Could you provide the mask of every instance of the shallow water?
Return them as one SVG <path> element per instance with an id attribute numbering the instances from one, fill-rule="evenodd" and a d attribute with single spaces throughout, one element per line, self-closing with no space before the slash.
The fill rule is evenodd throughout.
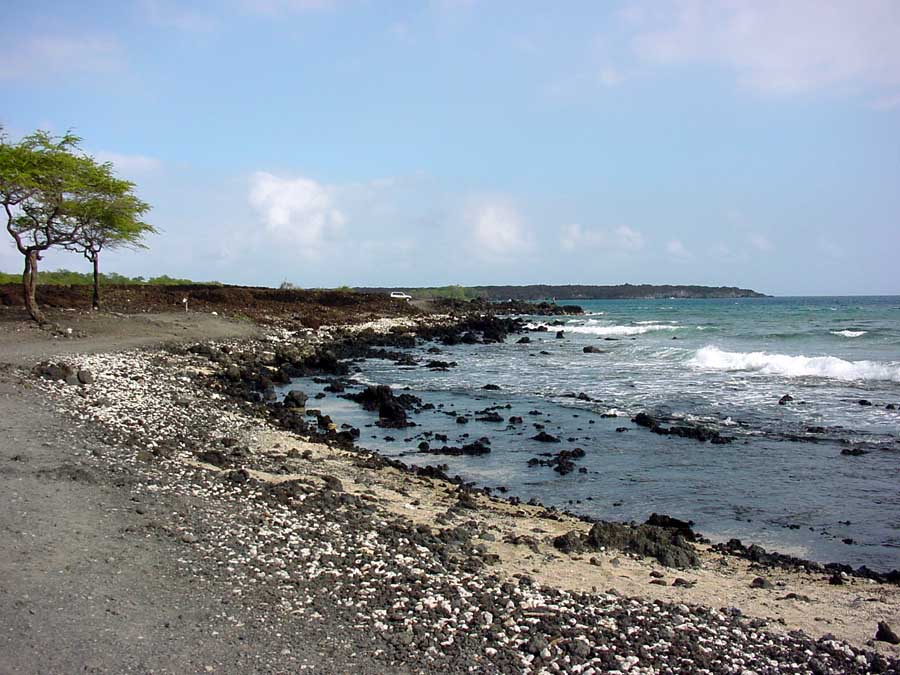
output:
<path id="1" fill-rule="evenodd" d="M 398 366 L 383 360 L 361 362 L 355 381 L 405 388 L 438 408 L 412 416 L 420 426 L 405 430 L 384 430 L 372 425 L 377 417 L 334 395 L 309 403 L 340 422 L 363 428 L 360 444 L 415 464 L 448 464 L 449 472 L 488 486 L 508 486 L 510 493 L 607 519 L 642 520 L 654 511 L 696 521 L 697 529 L 714 539 L 736 537 L 807 558 L 887 569 L 900 567 L 900 413 L 885 406 L 900 403 L 900 297 L 880 298 L 806 298 L 581 302 L 588 315 L 562 318 L 566 325 L 528 334 L 533 343 L 519 346 L 514 335 L 505 344 L 443 347 L 440 356 L 425 353 L 430 343 L 411 351 L 423 361 L 435 358 L 460 364 L 445 373 Z M 700 422 L 736 439 L 729 445 L 716 445 L 654 434 L 629 422 L 641 410 Z M 477 458 L 419 454 L 415 449 L 424 431 L 447 433 L 450 446 L 488 435 L 493 452 Z M 588 471 L 561 476 L 549 468 L 526 466 L 532 456 L 581 446 L 588 455 L 576 464 Z M 525 419 L 524 426 L 472 421 L 460 426 L 448 412 L 466 414 L 494 405 L 511 406 L 498 411 L 505 418 L 516 415 Z M 539 423 L 563 442 L 549 445 L 531 439 Z M 295 382 L 311 396 L 323 387 L 308 380 Z M 599 401 L 584 402 L 563 396 L 580 391 Z M 556 318 L 528 317 L 533 326 L 547 325 Z M 868 454 L 845 457 L 840 451 L 853 446 Z M 586 345 L 598 346 L 604 353 L 584 354 Z M 501 391 L 482 391 L 486 383 L 500 384 Z M 777 403 L 785 393 L 795 398 L 785 406 Z"/>

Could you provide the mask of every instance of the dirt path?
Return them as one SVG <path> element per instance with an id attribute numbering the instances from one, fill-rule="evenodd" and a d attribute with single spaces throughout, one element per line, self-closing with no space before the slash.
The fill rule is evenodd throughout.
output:
<path id="1" fill-rule="evenodd" d="M 54 355 L 116 351 L 159 344 L 253 336 L 259 334 L 258 326 L 248 321 L 238 321 L 207 313 L 162 313 L 128 314 L 82 311 L 47 311 L 51 327 L 41 328 L 33 322 L 20 319 L 20 311 L 6 310 L 0 314 L 0 362 L 8 364 L 29 365 Z"/>

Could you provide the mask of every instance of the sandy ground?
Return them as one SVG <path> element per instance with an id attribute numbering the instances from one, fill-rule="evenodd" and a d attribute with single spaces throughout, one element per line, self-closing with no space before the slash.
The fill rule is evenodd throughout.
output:
<path id="1" fill-rule="evenodd" d="M 202 559 L 191 560 L 185 547 L 171 536 L 174 521 L 190 517 L 197 504 L 164 496 L 134 501 L 130 475 L 105 475 L 89 457 L 112 451 L 101 434 L 75 428 L 15 366 L 29 366 L 51 354 L 89 353 L 209 338 L 254 336 L 256 328 L 246 323 L 225 321 L 211 315 L 64 315 L 53 320 L 79 331 L 75 338 L 61 338 L 23 322 L 0 322 L 0 673 L 186 673 L 277 672 L 382 673 L 385 667 L 365 665 L 356 654 L 362 652 L 353 635 L 336 629 L 325 621 L 282 629 L 264 602 L 234 601 L 213 570 L 206 570 Z M 193 566 L 191 574 L 185 574 L 186 561 Z"/>
<path id="2" fill-rule="evenodd" d="M 900 625 L 900 588 L 855 578 L 842 586 L 829 585 L 827 576 L 761 567 L 745 560 L 715 553 L 700 545 L 702 566 L 695 570 L 677 570 L 664 567 L 649 559 L 639 559 L 614 551 L 573 556 L 561 553 L 552 546 L 553 538 L 574 529 L 587 532 L 586 524 L 564 516 L 557 520 L 542 517 L 543 509 L 525 505 L 515 506 L 479 495 L 480 509 L 472 511 L 471 519 L 495 535 L 482 543 L 500 557 L 500 568 L 509 575 L 523 573 L 546 585 L 577 591 L 613 590 L 624 595 L 721 608 L 737 607 L 748 616 L 771 620 L 770 628 L 784 631 L 799 630 L 816 637 L 828 633 L 860 647 L 870 643 L 879 620 Z M 303 473 L 259 477 L 281 481 L 313 474 L 337 476 L 349 492 L 376 494 L 383 508 L 417 522 L 431 524 L 456 501 L 454 486 L 438 481 L 409 475 L 390 468 L 377 471 L 362 470 L 352 462 L 355 455 L 311 443 L 305 443 L 284 432 L 274 430 L 251 439 L 257 453 L 280 456 Z M 285 456 L 291 450 L 309 451 L 316 462 L 293 462 Z M 772 589 L 751 589 L 752 581 L 762 576 L 774 585 Z M 508 543 L 521 537 L 533 539 L 536 550 L 526 544 Z M 692 587 L 670 585 L 678 577 L 697 584 Z M 652 572 L 660 575 L 669 585 L 650 584 Z M 900 650 L 875 642 L 886 653 L 899 654 Z M 787 599 L 791 592 L 805 599 Z"/>
<path id="3" fill-rule="evenodd" d="M 45 331 L 19 321 L 0 321 L 0 561 L 0 673 L 39 672 L 283 672 L 308 668 L 323 672 L 403 672 L 360 662 L 352 633 L 335 637 L 327 621 L 293 627 L 287 642 L 262 603 L 223 604 L 228 595 L 211 574 L 203 575 L 203 560 L 193 561 L 197 574 L 185 575 L 184 550 L 164 535 L 174 513 L 188 518 L 193 505 L 161 499 L 151 504 L 135 503 L 129 495 L 128 476 L 102 476 L 83 462 L 87 454 L 111 451 L 99 436 L 74 430 L 19 370 L 53 354 L 94 353 L 184 341 L 253 337 L 259 333 L 253 325 L 204 314 L 125 315 L 60 313 L 52 317 L 61 331 Z M 749 616 L 770 619 L 769 630 L 801 630 L 815 638 L 825 634 L 896 657 L 900 648 L 870 641 L 880 619 L 900 626 L 900 588 L 856 580 L 843 586 L 830 586 L 825 577 L 755 567 L 744 561 L 703 550 L 701 569 L 679 572 L 616 552 L 568 557 L 552 547 L 552 537 L 586 525 L 567 518 L 551 519 L 540 508 L 512 505 L 478 496 L 481 507 L 470 514 L 488 534 L 480 543 L 500 558 L 494 569 L 510 575 L 524 572 L 543 584 L 571 590 L 613 589 L 625 595 L 716 607 L 736 607 Z M 385 511 L 431 526 L 456 500 L 453 486 L 389 469 L 360 469 L 357 455 L 308 442 L 281 431 L 266 428 L 249 432 L 244 440 L 254 454 L 282 460 L 292 473 L 278 475 L 255 472 L 255 477 L 268 480 L 340 478 L 348 492 L 374 497 Z M 652 572 L 670 584 L 677 576 L 696 583 L 692 588 L 650 584 Z M 761 575 L 773 583 L 773 589 L 752 589 L 750 583 Z M 288 457 L 306 451 L 308 460 Z"/>

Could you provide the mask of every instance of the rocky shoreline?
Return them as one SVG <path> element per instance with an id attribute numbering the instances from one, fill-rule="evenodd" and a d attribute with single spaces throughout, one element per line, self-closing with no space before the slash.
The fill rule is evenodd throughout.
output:
<path id="1" fill-rule="evenodd" d="M 209 560 L 236 597 L 259 596 L 283 621 L 307 622 L 325 616 L 371 639 L 367 657 L 390 668 L 420 672 L 812 672 L 831 673 L 898 672 L 897 649 L 874 637 L 897 623 L 900 594 L 897 587 L 853 571 L 790 564 L 741 549 L 721 550 L 699 542 L 687 524 L 660 516 L 641 526 L 589 523 L 561 511 L 499 499 L 445 475 L 439 467 L 413 468 L 355 447 L 357 433 L 307 409 L 308 401 L 297 393 L 280 402 L 274 388 L 293 377 L 313 375 L 336 378 L 329 386 L 338 388 L 351 360 L 376 354 L 400 360 L 410 339 L 498 341 L 523 328 L 520 321 L 504 317 L 471 316 L 449 323 L 447 318 L 386 321 L 349 330 L 321 330 L 302 337 L 274 331 L 264 339 L 197 344 L 189 349 L 153 350 L 68 357 L 69 374 L 43 366 L 35 380 L 79 426 L 102 428 L 109 448 L 87 460 L 134 478 L 130 490 L 144 503 L 162 495 L 191 495 L 203 503 L 188 521 L 166 532 L 186 548 L 186 558 Z M 360 403 L 373 406 L 386 428 L 401 428 L 415 402 L 381 390 Z M 805 634 L 826 634 L 816 641 Z"/>

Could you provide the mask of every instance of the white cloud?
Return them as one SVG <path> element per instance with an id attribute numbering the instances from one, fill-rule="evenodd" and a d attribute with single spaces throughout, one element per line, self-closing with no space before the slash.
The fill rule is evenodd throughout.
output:
<path id="1" fill-rule="evenodd" d="M 242 6 L 246 9 L 253 12 L 264 14 L 279 15 L 287 13 L 299 13 L 331 9 L 338 3 L 338 0 L 241 0 Z"/>
<path id="2" fill-rule="evenodd" d="M 834 241 L 826 237 L 819 237 L 816 243 L 817 249 L 825 256 L 832 259 L 841 259 L 845 257 L 845 251 Z"/>
<path id="3" fill-rule="evenodd" d="M 900 4 L 895 0 L 859 0 L 852 2 L 825 0 L 731 0 L 727 2 L 708 0 L 637 0 L 623 17 L 635 30 L 634 47 L 638 57 L 657 64 L 717 64 L 732 69 L 744 85 L 763 92 L 792 93 L 839 85 L 859 87 L 888 88 L 893 92 L 900 83 Z"/>
<path id="4" fill-rule="evenodd" d="M 209 14 L 173 0 L 140 0 L 139 6 L 143 14 L 151 23 L 164 28 L 172 28 L 182 31 L 196 33 L 210 32 L 216 28 L 218 23 L 215 17 Z"/>
<path id="5" fill-rule="evenodd" d="M 477 253 L 487 258 L 503 259 L 526 251 L 531 245 L 531 238 L 514 206 L 506 199 L 492 199 L 481 201 L 468 209 L 466 219 L 472 231 Z"/>
<path id="6" fill-rule="evenodd" d="M 639 232 L 627 226 L 620 226 L 614 230 L 615 241 L 620 248 L 627 250 L 638 250 L 644 247 L 644 236 Z"/>
<path id="7" fill-rule="evenodd" d="M 143 174 L 159 170 L 162 166 L 162 162 L 158 159 L 142 155 L 130 155 L 104 151 L 99 151 L 94 155 L 97 160 L 101 162 L 108 162 L 112 163 L 116 173 L 121 176 L 127 176 L 131 174 Z"/>
<path id="8" fill-rule="evenodd" d="M 773 244 L 766 236 L 759 233 L 750 233 L 749 238 L 750 244 L 759 251 L 764 252 L 771 252 L 775 248 Z"/>
<path id="9" fill-rule="evenodd" d="M 563 225 L 560 243 L 562 249 L 569 251 L 585 248 L 603 248 L 619 251 L 636 251 L 642 249 L 645 244 L 645 239 L 642 233 L 627 226 L 620 226 L 611 231 L 607 230 L 585 228 L 578 224 Z"/>
<path id="10" fill-rule="evenodd" d="M 609 65 L 605 65 L 600 68 L 598 75 L 598 80 L 601 85 L 606 87 L 610 87 L 618 85 L 622 83 L 624 78 L 621 72 L 616 67 Z"/>
<path id="11" fill-rule="evenodd" d="M 681 241 L 677 239 L 673 239 L 666 243 L 666 251 L 671 255 L 678 258 L 687 258 L 691 257 L 691 254 Z"/>
<path id="12" fill-rule="evenodd" d="M 284 178 L 265 172 L 257 172 L 252 176 L 249 202 L 261 216 L 267 233 L 279 241 L 300 246 L 302 255 L 315 256 L 326 242 L 340 233 L 346 221 L 344 213 L 335 205 L 332 190 L 316 181 L 302 177 Z"/>
<path id="13" fill-rule="evenodd" d="M 871 105 L 871 109 L 878 111 L 888 111 L 900 108 L 900 93 L 895 94 L 882 97 L 874 101 Z"/>
<path id="14" fill-rule="evenodd" d="M 60 74 L 81 73 L 105 73 L 116 72 L 124 67 L 124 53 L 120 45 L 116 40 L 99 36 L 79 36 L 59 34 L 57 35 L 35 35 L 22 39 L 5 42 L 0 47 L 0 79 L 13 79 L 38 78 Z"/>

